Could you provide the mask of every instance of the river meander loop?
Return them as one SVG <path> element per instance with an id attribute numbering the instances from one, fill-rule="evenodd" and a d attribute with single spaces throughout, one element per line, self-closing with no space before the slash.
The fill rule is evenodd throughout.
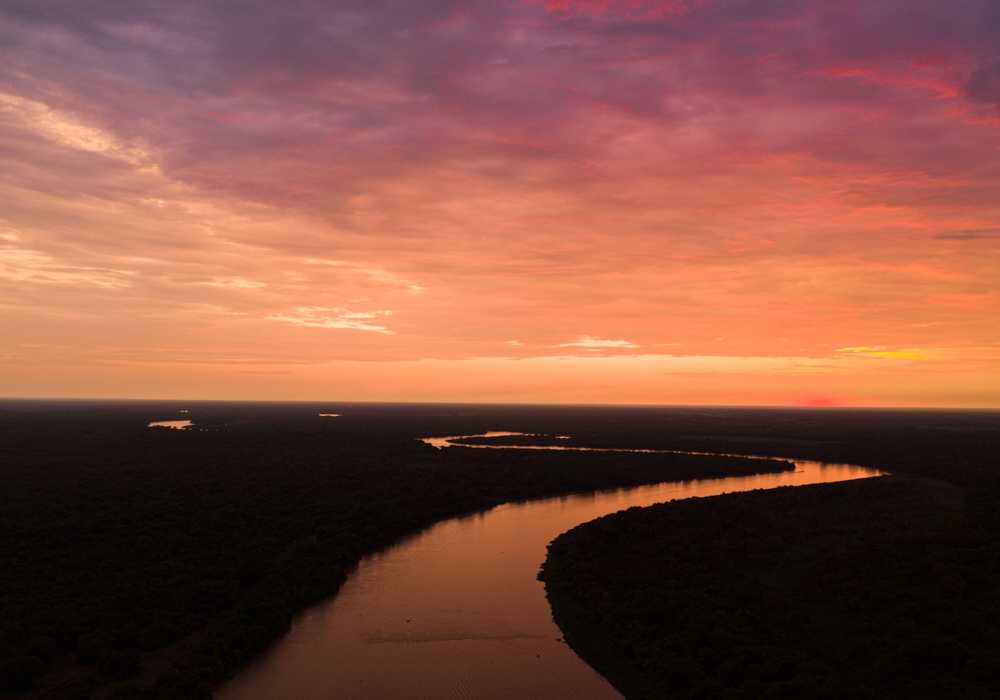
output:
<path id="1" fill-rule="evenodd" d="M 796 461 L 796 471 L 664 484 L 506 504 L 475 515 L 444 521 L 363 560 L 335 596 L 297 616 L 289 632 L 260 659 L 246 667 L 215 693 L 216 700 L 373 700 L 441 700 L 445 699 L 508 700 L 534 698 L 577 700 L 622 698 L 618 692 L 563 643 L 537 574 L 546 554 L 546 547 L 556 536 L 582 523 L 630 507 L 731 492 L 848 480 L 879 475 L 878 471 L 855 466 Z"/>

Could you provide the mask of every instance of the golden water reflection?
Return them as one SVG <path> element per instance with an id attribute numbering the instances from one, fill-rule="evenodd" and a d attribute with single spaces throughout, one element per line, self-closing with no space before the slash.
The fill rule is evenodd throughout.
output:
<path id="1" fill-rule="evenodd" d="M 719 479 L 679 482 L 502 505 L 487 512 L 440 523 L 384 551 L 363 559 L 337 595 L 296 618 L 289 633 L 258 661 L 245 668 L 215 694 L 216 700 L 335 700 L 385 698 L 423 700 L 450 698 L 501 700 L 528 698 L 595 700 L 622 697 L 562 642 L 540 583 L 535 577 L 546 554 L 546 545 L 559 534 L 579 524 L 618 510 L 676 499 L 738 491 L 839 481 L 879 475 L 877 471 L 856 466 L 796 461 L 796 471 Z"/>
<path id="2" fill-rule="evenodd" d="M 148 427 L 164 427 L 172 429 L 178 429 L 182 430 L 191 427 L 194 423 L 190 420 L 173 420 L 171 421 L 158 421 L 149 423 Z"/>

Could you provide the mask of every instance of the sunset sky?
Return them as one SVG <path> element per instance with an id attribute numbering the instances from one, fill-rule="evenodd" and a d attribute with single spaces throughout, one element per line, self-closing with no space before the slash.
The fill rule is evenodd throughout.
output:
<path id="1" fill-rule="evenodd" d="M 1000 407 L 1000 4 L 997 0 L 789 1 L 500 0 L 4 0 L 0 5 L 0 396 L 874 406 Z"/>

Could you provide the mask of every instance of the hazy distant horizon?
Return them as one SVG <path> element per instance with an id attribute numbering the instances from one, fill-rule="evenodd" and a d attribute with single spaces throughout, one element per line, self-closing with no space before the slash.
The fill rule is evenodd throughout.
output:
<path id="1" fill-rule="evenodd" d="M 374 401 L 347 399 L 257 399 L 253 398 L 233 399 L 224 398 L 128 397 L 88 396 L 0 396 L 0 409 L 5 402 L 40 402 L 146 404 L 188 404 L 192 406 L 237 404 L 291 406 L 324 406 L 328 405 L 370 407 L 402 407 L 509 408 L 513 407 L 567 409 L 581 408 L 638 409 L 774 409 L 825 412 L 849 411 L 976 412 L 999 412 L 1000 408 L 971 406 L 837 405 L 755 404 L 716 404 L 586 403 L 503 402 L 449 401 Z"/>

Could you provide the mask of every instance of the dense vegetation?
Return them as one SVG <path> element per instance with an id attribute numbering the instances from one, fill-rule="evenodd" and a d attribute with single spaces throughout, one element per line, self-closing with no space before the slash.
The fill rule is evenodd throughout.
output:
<path id="1" fill-rule="evenodd" d="M 542 575 L 556 617 L 570 645 L 630 698 L 745 698 L 768 697 L 867 698 L 991 698 L 1000 696 L 1000 417 L 997 413 L 928 413 L 835 412 L 814 422 L 775 412 L 771 421 L 737 412 L 737 424 L 711 439 L 702 434 L 677 435 L 673 445 L 731 445 L 730 450 L 859 463 L 892 470 L 898 476 L 675 502 L 621 512 L 577 527 L 553 542 Z M 603 445 L 621 438 L 603 436 Z"/>
<path id="2" fill-rule="evenodd" d="M 563 432 L 619 424 L 621 413 L 610 410 L 451 407 L 45 402 L 11 401 L 0 404 L 0 680 L 4 692 L 46 692 L 46 698 L 130 697 L 155 698 L 203 698 L 223 676 L 285 632 L 292 613 L 335 592 L 359 557 L 441 519 L 491 507 L 504 501 L 646 483 L 788 469 L 788 463 L 677 455 L 521 452 L 457 449 L 436 450 L 414 438 L 502 430 Z M 193 419 L 196 430 L 147 429 L 148 421 Z M 343 413 L 339 418 L 320 418 L 317 413 Z"/>

